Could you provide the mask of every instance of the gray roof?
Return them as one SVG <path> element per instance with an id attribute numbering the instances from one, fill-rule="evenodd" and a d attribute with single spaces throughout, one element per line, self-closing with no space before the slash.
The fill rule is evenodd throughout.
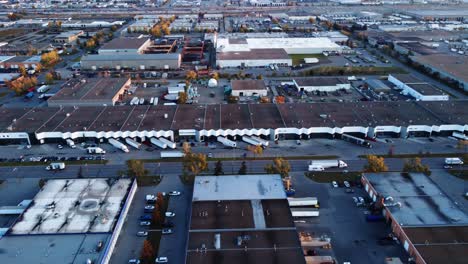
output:
<path id="1" fill-rule="evenodd" d="M 400 202 L 402 207 L 396 206 L 387 206 L 388 209 L 399 224 L 404 226 L 449 225 L 455 225 L 468 224 L 468 217 L 462 210 L 458 208 L 450 198 L 444 194 L 440 188 L 426 175 L 419 173 L 411 173 L 405 176 L 398 172 L 390 172 L 388 173 L 369 173 L 365 175 L 377 193 L 385 198 L 389 197 L 393 197 L 395 203 Z"/>
<path id="2" fill-rule="evenodd" d="M 228 175 L 224 176 L 196 176 L 193 197 L 193 201 L 207 201 L 230 200 L 254 200 L 277 199 L 286 199 L 282 180 L 280 175 Z"/>

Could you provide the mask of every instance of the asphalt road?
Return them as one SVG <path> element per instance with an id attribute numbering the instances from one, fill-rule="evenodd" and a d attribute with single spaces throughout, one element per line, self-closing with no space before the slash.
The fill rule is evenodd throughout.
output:
<path id="1" fill-rule="evenodd" d="M 73 178 L 77 177 L 80 165 L 68 165 L 63 171 L 53 172 L 45 170 L 45 166 L 0 167 L 0 179 L 13 178 Z M 126 171 L 126 165 L 81 165 L 82 169 L 82 173 L 84 177 L 118 177 L 120 171 Z M 145 165 L 151 175 L 181 174 L 182 170 L 182 163 L 178 162 L 166 162 L 162 163 L 150 163 Z M 271 163 L 271 161 L 259 160 L 248 160 L 246 163 L 248 173 L 264 173 L 264 166 Z M 223 167 L 225 174 L 237 174 L 242 162 L 243 161 L 223 161 Z M 344 160 L 348 165 L 347 171 L 358 171 L 362 170 L 366 163 L 366 159 L 356 159 L 348 160 Z M 291 172 L 306 171 L 309 161 L 307 160 L 289 160 L 291 167 Z M 423 158 L 422 163 L 427 165 L 433 169 L 441 169 L 444 163 L 444 158 Z M 391 171 L 401 170 L 404 163 L 404 159 L 388 158 L 384 160 Z M 209 162 L 209 171 L 213 173 L 216 162 Z M 341 171 L 344 169 L 332 168 L 326 171 Z"/>

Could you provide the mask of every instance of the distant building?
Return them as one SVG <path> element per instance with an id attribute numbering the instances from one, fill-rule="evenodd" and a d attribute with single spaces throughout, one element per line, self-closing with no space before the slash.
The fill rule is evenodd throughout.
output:
<path id="1" fill-rule="evenodd" d="M 336 77 L 313 77 L 309 78 L 296 78 L 293 80 L 294 84 L 298 91 L 305 91 L 310 92 L 314 91 L 331 92 L 338 90 L 345 89 L 350 89 L 351 87 L 350 83 L 344 78 Z"/>
<path id="2" fill-rule="evenodd" d="M 268 91 L 266 86 L 263 80 L 232 80 L 231 82 L 232 94 L 234 96 L 267 96 Z"/>
<path id="3" fill-rule="evenodd" d="M 449 96 L 430 84 L 422 81 L 414 76 L 407 74 L 389 74 L 388 79 L 391 83 L 395 85 L 399 89 L 401 89 L 403 94 L 413 96 L 416 100 L 425 101 L 445 101 L 449 100 Z"/>
<path id="4" fill-rule="evenodd" d="M 34 69 L 39 65 L 41 60 L 41 56 L 0 56 L 0 69 L 18 69 L 21 67 L 23 67 L 27 69 Z"/>
<path id="5" fill-rule="evenodd" d="M 99 50 L 99 54 L 106 55 L 134 54 L 142 54 L 145 49 L 151 44 L 151 40 L 148 38 L 116 38 L 104 44 Z"/>
<path id="6" fill-rule="evenodd" d="M 120 54 L 116 53 L 114 54 L 108 53 L 110 54 L 88 55 L 83 57 L 81 61 L 81 69 L 86 70 L 113 69 L 117 70 L 124 69 L 143 70 L 172 69 L 176 69 L 180 68 L 181 62 L 181 57 L 180 53 L 149 54 L 126 54 L 124 53 Z"/>
<path id="7" fill-rule="evenodd" d="M 72 30 L 74 31 L 69 31 L 61 33 L 53 39 L 55 43 L 60 43 L 65 44 L 70 43 L 77 40 L 79 36 L 83 35 L 84 33 L 84 31 L 80 30 Z"/>

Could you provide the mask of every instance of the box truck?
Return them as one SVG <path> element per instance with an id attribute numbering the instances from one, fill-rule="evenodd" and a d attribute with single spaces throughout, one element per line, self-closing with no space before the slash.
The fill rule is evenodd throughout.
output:
<path id="1" fill-rule="evenodd" d="M 76 146 L 73 140 L 69 139 L 66 139 L 66 142 L 69 147 L 73 149 L 77 147 Z"/>
<path id="2" fill-rule="evenodd" d="M 448 165 L 463 165 L 464 163 L 460 158 L 456 157 L 452 158 L 446 158 L 445 160 L 445 164 Z"/>
<path id="3" fill-rule="evenodd" d="M 61 162 L 57 162 L 59 163 L 49 163 L 51 164 L 46 167 L 46 170 L 61 170 L 65 169 L 65 163 Z"/>
<path id="4" fill-rule="evenodd" d="M 106 152 L 106 151 L 99 147 L 88 147 L 87 150 L 88 153 L 91 154 L 105 154 Z"/>

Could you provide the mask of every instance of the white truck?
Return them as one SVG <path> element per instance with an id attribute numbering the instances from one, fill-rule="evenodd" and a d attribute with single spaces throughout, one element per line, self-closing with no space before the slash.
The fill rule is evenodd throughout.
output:
<path id="1" fill-rule="evenodd" d="M 76 146 L 73 140 L 69 139 L 66 139 L 66 142 L 69 147 L 73 149 L 77 147 Z"/>
<path id="2" fill-rule="evenodd" d="M 167 147 L 172 148 L 170 149 L 175 149 L 176 147 L 176 143 L 165 138 L 162 137 L 157 139 L 159 140 L 163 143 L 167 145 Z"/>
<path id="3" fill-rule="evenodd" d="M 166 144 L 160 140 L 155 138 L 151 138 L 150 141 L 151 143 L 160 148 L 165 149 L 167 148 L 167 144 Z"/>
<path id="4" fill-rule="evenodd" d="M 263 146 L 268 147 L 269 143 L 270 142 L 259 137 L 253 136 L 250 137 L 250 138 L 262 144 Z"/>
<path id="5" fill-rule="evenodd" d="M 126 153 L 130 152 L 129 151 L 128 147 L 124 144 L 117 140 L 112 138 L 111 138 L 108 140 L 109 144 L 110 144 Z"/>
<path id="6" fill-rule="evenodd" d="M 293 217 L 315 217 L 319 216 L 319 211 L 318 209 L 310 208 L 291 208 L 291 213 Z"/>
<path id="7" fill-rule="evenodd" d="M 317 168 L 322 167 L 323 169 L 332 168 L 344 168 L 348 167 L 347 163 L 341 160 L 312 160 L 309 165 L 309 171 L 317 171 L 320 169 L 314 169 Z"/>
<path id="8" fill-rule="evenodd" d="M 47 85 L 44 85 L 40 86 L 38 89 L 37 87 L 37 92 L 42 93 L 48 92 L 47 91 L 51 88 Z"/>
<path id="9" fill-rule="evenodd" d="M 304 197 L 302 198 L 286 198 L 288 199 L 288 203 L 290 207 L 301 207 L 312 206 L 317 207 L 318 205 L 318 199 L 315 197 Z"/>
<path id="10" fill-rule="evenodd" d="M 257 146 L 261 146 L 263 145 L 259 142 L 247 136 L 243 136 L 242 139 L 245 142 L 252 145 Z"/>
<path id="11" fill-rule="evenodd" d="M 223 144 L 224 146 L 228 147 L 235 148 L 237 147 L 237 143 L 228 139 L 224 137 L 218 136 L 217 139 L 217 141 Z"/>
<path id="12" fill-rule="evenodd" d="M 46 170 L 64 170 L 65 168 L 65 163 L 61 162 L 57 162 L 59 163 L 50 163 L 46 168 Z"/>
<path id="13" fill-rule="evenodd" d="M 126 138 L 125 141 L 126 143 L 132 147 L 137 148 L 135 149 L 140 149 L 141 145 L 141 143 L 140 143 L 135 140 L 130 138 Z"/>
<path id="14" fill-rule="evenodd" d="M 463 165 L 464 163 L 460 158 L 456 157 L 452 158 L 446 158 L 445 160 L 445 164 L 448 165 Z"/>
<path id="15" fill-rule="evenodd" d="M 105 154 L 106 152 L 106 151 L 99 147 L 88 147 L 87 150 L 88 153 L 91 154 Z"/>
<path id="16" fill-rule="evenodd" d="M 160 152 L 161 158 L 181 158 L 185 156 L 185 154 L 183 152 L 179 151 L 162 151 Z"/>

